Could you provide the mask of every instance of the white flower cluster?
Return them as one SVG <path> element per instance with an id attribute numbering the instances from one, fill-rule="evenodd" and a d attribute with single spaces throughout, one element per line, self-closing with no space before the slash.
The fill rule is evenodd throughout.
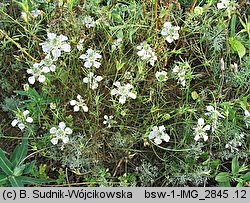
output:
<path id="1" fill-rule="evenodd" d="M 207 131 L 209 131 L 211 127 L 210 125 L 205 125 L 204 119 L 203 118 L 199 118 L 198 121 L 198 123 L 196 127 L 192 129 L 194 129 L 194 136 L 195 134 L 194 140 L 198 141 L 201 138 L 205 139 L 203 140 L 206 141 L 208 140 L 208 136 L 206 132 Z"/>
<path id="2" fill-rule="evenodd" d="M 169 142 L 170 138 L 168 134 L 165 132 L 163 131 L 165 131 L 165 127 L 163 126 L 154 126 L 148 136 L 149 139 L 154 139 L 154 142 L 158 145 L 160 145 L 162 142 L 163 139 L 165 142 Z"/>
<path id="3" fill-rule="evenodd" d="M 241 135 L 235 135 L 234 139 L 229 141 L 225 146 L 225 148 L 229 149 L 233 152 L 234 151 L 239 151 L 239 149 L 237 148 L 241 147 L 244 141 L 244 136 L 246 135 L 242 134 L 239 134 Z"/>
<path id="4" fill-rule="evenodd" d="M 31 75 L 28 79 L 28 80 L 30 84 L 34 84 L 36 82 L 34 81 L 39 81 L 41 83 L 45 82 L 46 78 L 46 74 L 50 72 L 55 72 L 56 68 L 55 64 L 54 63 L 61 55 L 62 51 L 66 52 L 70 52 L 71 49 L 70 44 L 67 43 L 68 38 L 66 36 L 62 35 L 57 36 L 55 33 L 47 33 L 47 37 L 49 38 L 45 42 L 38 44 L 42 46 L 42 49 L 45 54 L 47 54 L 45 58 L 38 63 L 34 63 L 28 70 L 27 68 L 27 73 Z"/>
<path id="5" fill-rule="evenodd" d="M 70 101 L 70 105 L 73 106 L 74 112 L 78 112 L 80 110 L 80 106 L 82 108 L 84 112 L 88 112 L 88 108 L 86 104 L 85 103 L 85 102 L 82 98 L 82 96 L 78 94 L 77 96 L 77 100 L 72 100 Z"/>
<path id="6" fill-rule="evenodd" d="M 79 58 L 84 60 L 85 61 L 84 66 L 84 67 L 89 68 L 93 66 L 98 69 L 100 67 L 101 63 L 99 61 L 102 57 L 99 53 L 94 51 L 94 50 L 90 48 L 90 49 L 87 50 L 85 54 L 82 54 Z"/>
<path id="7" fill-rule="evenodd" d="M 111 114 L 111 116 L 104 115 L 104 119 L 103 124 L 105 125 L 109 125 L 106 127 L 110 128 L 113 126 L 111 125 L 118 123 L 112 119 L 114 118 Z"/>
<path id="8" fill-rule="evenodd" d="M 56 70 L 56 66 L 53 64 L 54 60 L 49 56 L 51 55 L 47 55 L 45 58 L 38 63 L 34 63 L 32 67 L 28 69 L 27 68 L 27 73 L 31 75 L 28 79 L 28 80 L 30 84 L 34 84 L 36 80 L 40 82 L 41 83 L 45 82 L 46 79 L 45 74 L 46 74 L 50 72 L 54 72 Z"/>
<path id="9" fill-rule="evenodd" d="M 93 72 L 90 72 L 87 78 L 86 76 L 83 80 L 83 82 L 88 84 L 89 83 L 91 89 L 93 90 L 97 88 L 98 86 L 98 82 L 99 82 L 104 79 L 103 78 L 102 76 L 95 76 Z"/>
<path id="10" fill-rule="evenodd" d="M 164 82 L 168 79 L 167 74 L 167 72 L 165 71 L 157 71 L 155 75 L 158 81 L 160 82 Z"/>
<path id="11" fill-rule="evenodd" d="M 184 88 L 186 85 L 186 71 L 185 66 L 180 66 L 182 65 L 178 66 L 180 65 L 175 65 L 173 69 L 173 73 L 177 75 L 178 79 L 177 83 L 182 85 Z"/>
<path id="12" fill-rule="evenodd" d="M 129 97 L 133 99 L 136 99 L 136 94 L 132 92 L 131 93 L 131 89 L 134 87 L 132 85 L 128 83 L 124 85 L 121 85 L 121 83 L 117 81 L 117 82 L 114 83 L 114 86 L 118 87 L 111 90 L 111 94 L 112 96 L 117 95 L 119 96 L 119 103 L 123 104 L 125 103 L 127 98 Z"/>
<path id="13" fill-rule="evenodd" d="M 218 121 L 221 118 L 225 118 L 221 113 L 212 106 L 206 106 L 207 113 L 206 111 L 205 115 L 208 115 L 210 118 L 212 122 L 212 132 L 213 132 L 217 129 Z"/>
<path id="14" fill-rule="evenodd" d="M 150 63 L 150 65 L 154 66 L 155 61 L 157 60 L 157 55 L 156 57 L 154 50 L 150 47 L 151 46 L 146 43 L 148 42 L 142 42 L 141 44 L 136 47 L 139 51 L 138 50 L 137 55 L 141 57 L 141 60 L 146 61 L 146 63 Z"/>
<path id="15" fill-rule="evenodd" d="M 44 42 L 39 44 L 40 46 L 41 44 L 44 53 L 51 55 L 56 59 L 61 56 L 61 52 L 63 51 L 66 52 L 70 52 L 71 48 L 69 43 L 67 42 L 68 38 L 67 36 L 61 35 L 58 36 L 54 33 L 47 33 L 48 40 Z"/>
<path id="16" fill-rule="evenodd" d="M 171 22 L 165 22 L 163 26 L 163 28 L 161 32 L 162 35 L 166 37 L 167 42 L 171 43 L 175 40 L 179 39 L 179 35 L 178 30 L 179 32 L 180 28 L 179 26 L 172 26 Z"/>
<path id="17" fill-rule="evenodd" d="M 64 144 L 68 143 L 69 139 L 68 135 L 71 135 L 73 131 L 72 130 L 71 128 L 65 126 L 67 125 L 63 122 L 60 122 L 58 128 L 54 127 L 53 126 L 50 130 L 50 134 L 54 136 L 53 137 L 51 140 L 51 143 L 54 145 L 58 144 L 58 141 L 61 140 L 62 140 Z"/>
<path id="18" fill-rule="evenodd" d="M 84 25 L 88 28 L 95 27 L 96 23 L 92 17 L 90 16 L 85 16 L 82 22 L 83 22 Z"/>
<path id="19" fill-rule="evenodd" d="M 33 121 L 32 117 L 29 117 L 28 114 L 31 113 L 27 110 L 23 111 L 21 114 L 17 114 L 16 116 L 16 120 L 15 118 L 11 123 L 12 126 L 15 127 L 17 125 L 20 130 L 22 130 L 26 127 L 27 123 L 32 123 Z"/>

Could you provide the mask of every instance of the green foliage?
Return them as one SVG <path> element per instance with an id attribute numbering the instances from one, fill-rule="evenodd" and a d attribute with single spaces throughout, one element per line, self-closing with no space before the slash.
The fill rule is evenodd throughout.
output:
<path id="1" fill-rule="evenodd" d="M 245 1 L 231 1 L 232 7 L 220 9 L 216 6 L 219 1 L 209 0 L 142 1 L 64 0 L 53 1 L 33 0 L 23 0 L 0 3 L 1 20 L 0 25 L 0 97 L 1 103 L 0 116 L 1 142 L 0 161 L 0 185 L 20 186 L 32 183 L 40 184 L 49 183 L 50 177 L 57 177 L 56 184 L 81 184 L 91 186 L 214 186 L 215 179 L 220 186 L 244 186 L 249 180 L 249 167 L 250 87 L 250 34 L 249 3 Z M 29 143 L 25 136 L 21 144 L 14 149 L 12 155 L 8 158 L 4 150 L 14 142 L 19 134 L 26 133 L 27 128 L 32 139 L 31 148 L 40 160 L 37 167 L 35 160 L 26 163 Z M 85 60 L 87 51 L 91 49 L 102 56 L 94 55 L 98 60 L 89 68 L 90 62 Z M 168 21 L 177 33 L 171 33 L 175 38 L 171 43 L 171 36 L 164 35 L 164 26 Z M 18 116 L 27 110 L 33 121 L 29 123 L 24 115 Z M 95 85 L 91 73 L 102 78 Z M 25 130 L 18 128 L 21 121 L 25 124 Z M 46 182 L 39 183 L 40 179 Z M 227 164 L 232 159 L 231 165 Z"/>
<path id="2" fill-rule="evenodd" d="M 24 176 L 30 174 L 36 162 L 35 160 L 25 163 L 24 162 L 27 155 L 28 149 L 28 137 L 26 136 L 22 138 L 22 143 L 16 146 L 9 160 L 6 156 L 3 150 L 0 147 L 0 167 L 2 171 L 0 174 L 0 185 L 10 185 L 14 187 L 22 187 L 27 184 L 35 184 L 48 183 L 51 181 L 44 179 L 38 179 L 26 176 Z"/>
<path id="3" fill-rule="evenodd" d="M 221 187 L 229 187 L 232 185 L 229 183 L 233 182 L 237 182 L 236 188 L 237 187 L 242 187 L 246 185 L 250 180 L 250 172 L 247 172 L 249 168 L 248 167 L 248 166 L 244 164 L 241 166 L 239 166 L 239 164 L 238 157 L 234 157 L 231 164 L 231 172 L 221 172 L 216 175 L 215 179 Z"/>

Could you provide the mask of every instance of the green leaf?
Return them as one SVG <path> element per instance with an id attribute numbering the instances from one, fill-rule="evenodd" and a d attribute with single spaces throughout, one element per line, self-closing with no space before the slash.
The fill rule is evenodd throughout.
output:
<path id="1" fill-rule="evenodd" d="M 20 176 L 15 178 L 20 181 L 24 184 L 36 184 L 34 183 L 38 184 L 45 183 L 55 182 L 54 180 L 40 179 L 30 177 L 24 176 Z"/>
<path id="2" fill-rule="evenodd" d="M 248 181 L 250 181 L 250 172 L 248 172 L 240 177 L 242 178 L 242 179 L 247 182 Z"/>
<path id="3" fill-rule="evenodd" d="M 21 144 L 17 145 L 12 154 L 10 158 L 10 161 L 13 163 L 14 167 L 15 167 L 20 164 L 25 157 L 26 157 L 28 150 L 28 139 L 25 137 L 24 137 Z"/>
<path id="4" fill-rule="evenodd" d="M 222 187 L 231 187 L 230 182 L 231 181 L 226 181 L 228 182 L 219 182 L 219 186 Z"/>
<path id="5" fill-rule="evenodd" d="M 232 161 L 232 162 L 231 166 L 232 174 L 235 175 L 239 172 L 239 168 L 238 157 L 234 157 Z"/>
<path id="6" fill-rule="evenodd" d="M 10 184 L 11 182 L 12 187 L 22 187 L 25 185 L 21 182 L 23 181 L 20 181 L 17 177 L 11 176 L 9 178 Z"/>
<path id="7" fill-rule="evenodd" d="M 231 19 L 230 28 L 230 37 L 234 37 L 235 35 L 235 30 L 236 26 L 237 16 L 236 14 L 233 14 Z"/>
<path id="8" fill-rule="evenodd" d="M 31 173 L 31 172 L 33 168 L 36 163 L 36 160 L 34 160 L 29 163 L 25 164 L 25 168 L 23 172 L 23 174 L 27 174 Z"/>
<path id="9" fill-rule="evenodd" d="M 2 186 L 6 184 L 7 182 L 8 184 L 8 176 L 7 178 L 6 174 L 1 173 L 0 176 L 0 186 Z"/>
<path id="10" fill-rule="evenodd" d="M 240 58 L 242 58 L 246 53 L 246 49 L 242 43 L 238 40 L 234 38 L 229 38 L 229 41 L 233 49 L 233 50 L 237 52 Z"/>
<path id="11" fill-rule="evenodd" d="M 225 172 L 220 172 L 215 178 L 216 181 L 220 183 L 230 182 L 228 181 L 230 181 L 230 177 L 229 173 Z"/>
<path id="12" fill-rule="evenodd" d="M 12 175 L 13 173 L 13 167 L 12 163 L 8 160 L 1 148 L 0 149 L 0 166 L 4 173 L 6 173 L 6 175 Z"/>
<path id="13" fill-rule="evenodd" d="M 237 183 L 236 187 L 243 187 L 244 183 L 245 182 L 241 181 Z"/>

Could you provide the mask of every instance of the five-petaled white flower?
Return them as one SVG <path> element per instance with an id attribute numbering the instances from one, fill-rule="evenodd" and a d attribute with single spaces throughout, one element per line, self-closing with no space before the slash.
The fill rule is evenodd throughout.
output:
<path id="1" fill-rule="evenodd" d="M 26 127 L 26 123 L 32 123 L 33 121 L 33 119 L 32 118 L 28 116 L 29 112 L 30 111 L 26 110 L 24 111 L 20 114 L 18 114 L 16 115 L 16 119 L 13 120 L 11 124 L 14 128 L 17 125 L 20 130 L 22 130 Z"/>
<path id="2" fill-rule="evenodd" d="M 110 116 L 104 115 L 104 119 L 105 119 L 103 122 L 103 124 L 108 125 L 108 128 L 111 128 L 114 123 L 115 125 L 116 121 L 113 120 L 113 116 L 112 115 Z"/>
<path id="3" fill-rule="evenodd" d="M 82 108 L 84 112 L 88 112 L 88 108 L 87 105 L 86 105 L 84 100 L 82 99 L 81 95 L 78 94 L 77 96 L 77 100 L 71 100 L 70 103 L 71 106 L 74 106 L 74 111 L 77 112 L 80 110 L 80 106 Z"/>
<path id="4" fill-rule="evenodd" d="M 84 66 L 84 67 L 89 68 L 93 66 L 96 68 L 99 68 L 101 64 L 99 61 L 99 59 L 103 58 L 102 57 L 99 53 L 94 51 L 94 50 L 90 48 L 90 49 L 87 50 L 85 54 L 82 54 L 79 58 L 84 60 L 85 61 Z"/>
<path id="5" fill-rule="evenodd" d="M 170 43 L 174 42 L 173 41 L 178 39 L 179 37 L 179 33 L 177 32 L 181 29 L 180 28 L 179 26 L 172 26 L 171 22 L 165 22 L 163 26 L 163 28 L 161 32 L 162 35 L 165 36 L 166 36 L 166 40 Z"/>
<path id="6" fill-rule="evenodd" d="M 104 78 L 101 76 L 95 76 L 93 72 L 90 72 L 87 78 L 86 76 L 83 80 L 84 83 L 88 83 L 90 84 L 90 88 L 94 90 L 95 89 L 98 87 L 98 82 L 99 82 Z"/>
<path id="7" fill-rule="evenodd" d="M 27 68 L 27 73 L 33 75 L 29 77 L 28 80 L 30 84 L 34 84 L 37 79 L 40 83 L 46 82 L 45 81 L 46 79 L 45 74 L 51 71 L 50 70 L 47 66 L 42 66 L 42 64 L 40 63 L 34 63 L 32 67 L 28 69 Z"/>
<path id="8" fill-rule="evenodd" d="M 72 134 L 72 132 L 73 132 L 71 128 L 65 126 L 67 125 L 63 122 L 60 122 L 58 128 L 54 127 L 53 126 L 50 130 L 50 134 L 54 135 L 53 136 L 52 140 L 51 138 L 51 143 L 54 145 L 56 145 L 58 142 L 60 138 L 62 140 L 64 144 L 68 143 L 69 139 L 68 135 Z"/>
<path id="9" fill-rule="evenodd" d="M 82 22 L 83 22 L 83 23 L 87 28 L 94 27 L 95 27 L 96 23 L 92 17 L 90 16 L 85 16 Z"/>
<path id="10" fill-rule="evenodd" d="M 173 73 L 177 74 L 178 79 L 177 83 L 182 85 L 184 88 L 186 85 L 186 71 L 184 67 L 182 66 L 175 65 L 173 69 Z"/>
<path id="11" fill-rule="evenodd" d="M 205 122 L 203 118 L 200 118 L 199 117 L 197 126 L 193 128 L 194 130 L 194 135 L 195 135 L 194 139 L 197 141 L 201 138 L 205 139 L 203 140 L 206 141 L 208 140 L 208 136 L 206 132 L 206 131 L 210 130 L 211 126 L 209 125 L 204 126 L 205 124 Z"/>
<path id="12" fill-rule="evenodd" d="M 167 74 L 167 72 L 165 71 L 157 71 L 155 75 L 157 79 L 159 82 L 163 82 L 167 80 L 168 79 Z"/>
<path id="13" fill-rule="evenodd" d="M 163 139 L 165 142 L 169 142 L 170 138 L 168 134 L 165 132 L 163 131 L 165 131 L 165 127 L 163 126 L 154 126 L 148 136 L 149 139 L 154 139 L 154 142 L 158 145 L 160 145 L 162 142 Z"/>
<path id="14" fill-rule="evenodd" d="M 128 83 L 124 85 L 121 85 L 121 83 L 117 81 L 117 82 L 114 83 L 114 86 L 118 87 L 111 90 L 111 94 L 112 96 L 114 95 L 118 95 L 119 97 L 119 103 L 123 104 L 125 103 L 127 98 L 129 97 L 133 99 L 136 99 L 136 94 L 132 92 L 131 93 L 131 89 L 134 87 L 132 85 Z"/>
<path id="15" fill-rule="evenodd" d="M 146 43 L 148 42 L 142 42 L 141 44 L 136 47 L 139 51 L 138 50 L 137 55 L 141 57 L 141 60 L 146 61 L 148 63 L 150 63 L 150 65 L 154 66 L 155 61 L 157 60 L 157 55 L 156 57 L 154 50 L 150 47 L 151 46 Z"/>
<path id="16" fill-rule="evenodd" d="M 52 54 L 52 56 L 56 59 L 61 56 L 61 52 L 63 51 L 66 52 L 70 52 L 71 48 L 69 43 L 67 42 L 68 38 L 67 36 L 61 35 L 58 36 L 54 33 L 47 33 L 48 40 L 44 42 L 39 44 L 40 45 L 41 45 L 44 52 L 48 54 Z"/>

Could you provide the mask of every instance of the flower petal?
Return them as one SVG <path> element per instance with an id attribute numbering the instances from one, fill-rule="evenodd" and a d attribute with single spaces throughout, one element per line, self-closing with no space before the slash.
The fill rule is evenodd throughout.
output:
<path id="1" fill-rule="evenodd" d="M 57 130 L 57 128 L 56 127 L 52 127 L 50 130 L 50 134 L 55 134 Z"/>
<path id="2" fill-rule="evenodd" d="M 51 142 L 54 146 L 55 145 L 58 143 L 58 138 L 53 138 L 52 140 L 51 138 Z"/>
<path id="3" fill-rule="evenodd" d="M 16 119 L 14 119 L 11 123 L 12 127 L 15 127 L 19 121 Z"/>
<path id="4" fill-rule="evenodd" d="M 66 126 L 67 125 L 63 122 L 60 122 L 59 125 L 58 125 L 61 130 L 64 130 Z"/>
<path id="5" fill-rule="evenodd" d="M 69 135 L 73 133 L 72 129 L 68 127 L 65 128 L 65 133 Z"/>

